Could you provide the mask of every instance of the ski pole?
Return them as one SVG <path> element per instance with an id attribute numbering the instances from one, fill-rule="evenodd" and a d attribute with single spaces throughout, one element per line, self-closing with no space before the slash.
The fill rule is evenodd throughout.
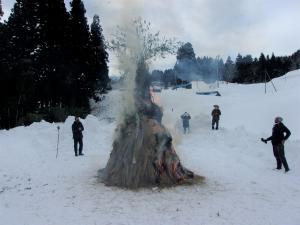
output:
<path id="1" fill-rule="evenodd" d="M 58 134 L 57 139 L 57 146 L 56 159 L 58 157 L 58 153 L 59 141 L 59 132 L 60 128 L 61 127 L 57 126 L 57 130 Z"/>

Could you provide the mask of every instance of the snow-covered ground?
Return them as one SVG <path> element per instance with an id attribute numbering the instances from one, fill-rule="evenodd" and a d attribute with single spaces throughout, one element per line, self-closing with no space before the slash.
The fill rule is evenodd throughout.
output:
<path id="1" fill-rule="evenodd" d="M 300 104 L 300 73 L 299 69 L 273 81 L 277 89 L 276 93 L 269 82 L 266 95 L 263 84 L 243 85 L 221 83 L 218 89 L 222 97 L 196 95 L 197 88 L 190 90 L 181 89 L 175 90 L 164 90 L 154 96 L 164 109 L 163 121 L 173 134 L 177 151 L 184 165 L 195 172 L 206 177 L 205 184 L 194 186 L 182 186 L 167 189 L 130 191 L 113 187 L 107 187 L 97 181 L 97 170 L 104 167 L 108 159 L 112 144 L 115 122 L 111 122 L 120 109 L 120 91 L 112 91 L 99 108 L 95 107 L 95 116 L 89 116 L 82 121 L 85 128 L 84 135 L 84 156 L 74 158 L 71 127 L 74 118 L 70 117 L 63 124 L 36 123 L 28 127 L 19 127 L 8 131 L 0 130 L 0 225 L 67 225 L 150 224 L 157 225 L 161 224 L 234 225 L 300 225 L 300 215 L 300 122 L 297 110 Z M 285 125 L 293 132 L 286 144 L 286 155 L 291 171 L 286 174 L 282 171 L 273 170 L 275 162 L 270 144 L 266 145 L 260 141 L 260 137 L 268 137 L 271 133 L 274 117 L 278 115 L 283 116 Z M 219 131 L 211 130 L 210 113 L 214 104 L 219 104 L 222 112 Z M 183 136 L 179 116 L 186 111 L 191 114 L 191 133 Z M 60 126 L 59 155 L 56 159 L 57 126 Z M 199 87 L 205 88 L 202 83 Z"/>

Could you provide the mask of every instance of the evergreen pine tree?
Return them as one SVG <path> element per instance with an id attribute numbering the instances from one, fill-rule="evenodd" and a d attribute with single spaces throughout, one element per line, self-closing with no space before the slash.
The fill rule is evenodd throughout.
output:
<path id="1" fill-rule="evenodd" d="M 70 77 L 69 68 L 71 67 L 70 62 L 70 52 L 67 44 L 69 35 L 68 29 L 69 25 L 69 17 L 63 0 L 47 0 L 40 3 L 39 10 L 40 22 L 38 27 L 38 31 L 40 39 L 39 54 L 38 62 L 39 64 L 39 90 L 41 110 L 49 111 L 53 107 L 57 107 L 63 105 L 69 105 L 70 101 L 70 92 L 72 85 L 72 81 Z"/>
<path id="2" fill-rule="evenodd" d="M 93 87 L 96 83 L 96 87 L 93 89 L 100 89 L 100 91 L 105 91 L 106 88 L 109 81 L 108 72 L 108 68 L 107 64 L 108 60 L 108 53 L 107 53 L 104 41 L 104 37 L 102 33 L 102 29 L 100 24 L 100 20 L 98 15 L 94 15 L 92 24 L 91 25 L 91 48 L 92 52 L 90 62 L 91 62 L 90 69 L 90 75 L 88 79 L 91 84 L 89 86 Z"/>
<path id="3" fill-rule="evenodd" d="M 7 92 L 10 88 L 10 86 L 8 82 L 8 70 L 9 66 L 8 65 L 7 59 L 8 49 L 7 51 L 8 44 L 7 46 L 8 41 L 6 29 L 6 25 L 0 22 L 0 72 L 0 123 L 0 129 L 3 128 L 8 128 L 7 107 L 8 94 Z"/>
<path id="4" fill-rule="evenodd" d="M 233 61 L 232 61 L 230 56 L 228 56 L 224 66 L 225 67 L 224 70 L 224 79 L 225 81 L 229 81 L 229 83 L 232 79 L 234 75 L 235 70 L 235 66 Z"/>
<path id="5" fill-rule="evenodd" d="M 272 55 L 270 59 L 268 65 L 269 63 L 269 71 L 268 71 L 271 77 L 276 77 L 276 74 L 278 74 L 277 68 L 275 67 L 277 67 L 276 62 L 276 58 L 273 52 Z"/>
<path id="6" fill-rule="evenodd" d="M 70 23 L 71 35 L 70 44 L 73 63 L 72 70 L 72 75 L 75 82 L 74 89 L 76 96 L 76 100 L 75 105 L 78 107 L 84 107 L 88 112 L 89 108 L 88 96 L 90 98 L 92 94 L 92 90 L 88 85 L 89 75 L 90 58 L 91 52 L 89 27 L 85 15 L 86 11 L 83 2 L 80 0 L 74 0 L 70 3 L 71 7 L 71 12 L 70 10 L 71 18 Z"/>
<path id="7" fill-rule="evenodd" d="M 258 73 L 261 81 L 265 81 L 266 72 L 267 66 L 267 62 L 264 54 L 262 53 L 261 52 L 258 62 Z"/>
<path id="8" fill-rule="evenodd" d="M 35 89 L 36 85 L 35 80 L 36 75 L 35 60 L 35 50 L 38 42 L 36 29 L 37 23 L 37 12 L 38 0 L 17 0 L 12 11 L 12 13 L 8 19 L 6 29 L 6 35 L 7 44 L 5 60 L 8 65 L 8 69 L 7 72 L 10 78 L 7 81 L 9 89 L 6 90 L 7 96 L 7 119 L 12 126 L 22 122 L 22 118 L 31 110 L 36 108 L 36 98 Z"/>
<path id="9" fill-rule="evenodd" d="M 189 81 L 196 79 L 195 75 L 198 74 L 197 66 L 197 62 L 196 60 L 194 51 L 191 43 L 187 42 L 178 49 L 176 59 L 177 57 L 177 61 L 175 67 L 174 65 L 174 70 L 176 74 L 176 76 L 182 80 Z"/>
<path id="10" fill-rule="evenodd" d="M 0 20 L 1 18 L 2 17 L 4 13 L 2 9 L 2 4 L 1 0 L 0 1 Z"/>
<path id="11" fill-rule="evenodd" d="M 24 123 L 28 117 L 30 121 L 41 116 L 48 121 L 62 121 L 67 113 L 81 115 L 89 112 L 89 99 L 100 84 L 105 88 L 108 81 L 108 69 L 107 65 L 108 55 L 105 49 L 104 39 L 99 21 L 99 17 L 95 17 L 92 37 L 90 34 L 85 15 L 85 10 L 82 1 L 74 0 L 71 4 L 72 8 L 70 14 L 66 11 L 64 0 L 16 0 L 11 14 L 6 23 L 0 23 L 0 109 L 0 127 L 9 128 Z"/>

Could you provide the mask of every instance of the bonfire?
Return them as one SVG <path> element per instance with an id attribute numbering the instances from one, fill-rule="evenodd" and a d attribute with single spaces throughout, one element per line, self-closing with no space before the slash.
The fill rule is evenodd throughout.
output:
<path id="1" fill-rule="evenodd" d="M 159 39 L 159 33 L 153 34 L 149 33 L 150 24 L 137 18 L 133 23 L 133 27 L 117 31 L 116 40 L 112 41 L 112 48 L 118 51 L 119 55 L 120 66 L 124 71 L 126 82 L 126 90 L 124 93 L 124 109 L 120 117 L 110 157 L 105 168 L 100 173 L 102 181 L 107 185 L 116 186 L 134 189 L 142 187 L 165 186 L 171 186 L 181 184 L 191 184 L 201 181 L 204 177 L 197 176 L 191 171 L 187 169 L 182 165 L 173 145 L 171 135 L 165 127 L 161 123 L 163 115 L 162 109 L 155 102 L 150 90 L 150 86 L 148 66 L 149 59 L 158 56 L 164 56 L 165 53 L 173 53 L 178 46 L 172 39 Z"/>

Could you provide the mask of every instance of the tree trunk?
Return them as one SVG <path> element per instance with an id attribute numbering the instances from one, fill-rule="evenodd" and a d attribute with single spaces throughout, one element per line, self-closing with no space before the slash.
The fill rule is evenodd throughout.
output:
<path id="1" fill-rule="evenodd" d="M 18 100 L 16 109 L 15 124 L 18 125 L 19 113 L 19 107 L 21 100 L 21 95 L 20 93 Z"/>
<path id="2" fill-rule="evenodd" d="M 8 120 L 8 129 L 10 129 L 10 108 L 8 106 L 7 110 Z"/>
<path id="3" fill-rule="evenodd" d="M 2 4 L 1 0 L 0 1 L 0 20 L 1 18 L 2 17 L 4 13 L 2 9 Z"/>

